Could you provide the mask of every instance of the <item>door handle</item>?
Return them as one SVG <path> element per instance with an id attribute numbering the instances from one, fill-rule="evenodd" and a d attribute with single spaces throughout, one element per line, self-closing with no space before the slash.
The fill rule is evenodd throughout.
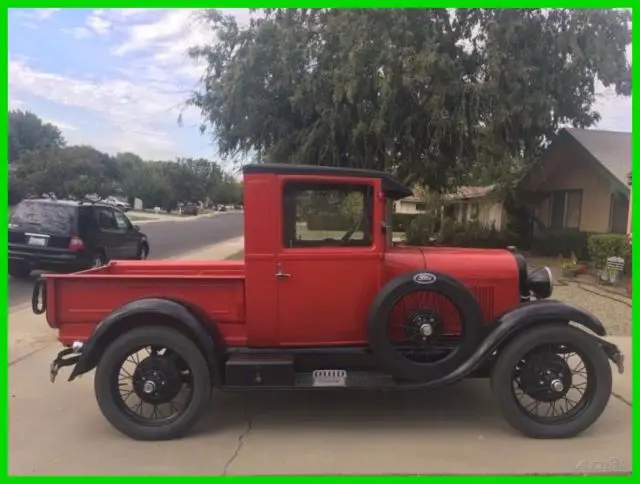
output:
<path id="1" fill-rule="evenodd" d="M 280 263 L 278 263 L 277 268 L 277 272 L 275 273 L 275 277 L 278 279 L 286 279 L 291 278 L 291 275 L 282 271 L 282 264 Z"/>

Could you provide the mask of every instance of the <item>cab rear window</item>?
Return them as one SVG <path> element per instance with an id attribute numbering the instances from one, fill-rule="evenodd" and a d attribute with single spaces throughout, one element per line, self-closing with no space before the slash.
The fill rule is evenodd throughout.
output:
<path id="1" fill-rule="evenodd" d="M 74 232 L 77 214 L 77 207 L 53 202 L 29 201 L 22 201 L 16 208 L 10 220 L 10 228 L 20 230 L 30 230 L 53 235 L 67 235 Z"/>

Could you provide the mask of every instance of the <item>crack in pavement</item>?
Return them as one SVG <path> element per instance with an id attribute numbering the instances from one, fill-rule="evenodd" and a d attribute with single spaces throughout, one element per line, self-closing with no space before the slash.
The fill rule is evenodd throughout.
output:
<path id="1" fill-rule="evenodd" d="M 253 425 L 250 412 L 247 406 L 245 404 L 245 411 L 246 427 L 244 431 L 239 435 L 236 448 L 233 454 L 229 460 L 224 464 L 222 475 L 226 476 L 229 468 L 239 455 L 243 447 L 245 440 L 248 436 L 252 429 L 252 425 Z"/>

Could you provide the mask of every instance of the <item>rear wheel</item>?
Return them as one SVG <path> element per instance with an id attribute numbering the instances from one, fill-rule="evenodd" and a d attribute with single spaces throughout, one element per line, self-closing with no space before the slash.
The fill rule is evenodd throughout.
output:
<path id="1" fill-rule="evenodd" d="M 605 353 L 596 340 L 585 332 L 566 324 L 546 325 L 528 331 L 516 337 L 499 355 L 491 377 L 491 388 L 498 405 L 507 421 L 522 434 L 534 438 L 567 438 L 577 435 L 593 424 L 604 411 L 612 392 L 612 377 L 610 364 Z"/>
<path id="2" fill-rule="evenodd" d="M 107 260 L 106 256 L 104 252 L 100 250 L 95 253 L 92 257 L 91 264 L 91 268 L 98 268 L 103 266 L 106 264 Z"/>
<path id="3" fill-rule="evenodd" d="M 97 401 L 104 416 L 117 430 L 130 437 L 139 440 L 167 440 L 181 437 L 193 426 L 208 403 L 211 392 L 211 379 L 208 366 L 202 354 L 196 345 L 180 332 L 170 328 L 156 326 L 134 329 L 117 338 L 106 350 L 97 367 L 94 384 Z"/>
<path id="4" fill-rule="evenodd" d="M 22 262 L 9 262 L 8 267 L 8 272 L 11 277 L 20 279 L 24 279 L 29 277 L 31 270 L 27 264 Z"/>

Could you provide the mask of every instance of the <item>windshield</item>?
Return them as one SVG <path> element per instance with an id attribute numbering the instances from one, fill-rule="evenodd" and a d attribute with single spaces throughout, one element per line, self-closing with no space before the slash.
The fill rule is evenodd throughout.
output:
<path id="1" fill-rule="evenodd" d="M 54 202 L 30 201 L 23 201 L 17 207 L 10 219 L 10 228 L 26 230 L 32 230 L 53 235 L 69 235 L 74 229 L 76 213 L 76 207 L 71 205 L 61 204 Z"/>

